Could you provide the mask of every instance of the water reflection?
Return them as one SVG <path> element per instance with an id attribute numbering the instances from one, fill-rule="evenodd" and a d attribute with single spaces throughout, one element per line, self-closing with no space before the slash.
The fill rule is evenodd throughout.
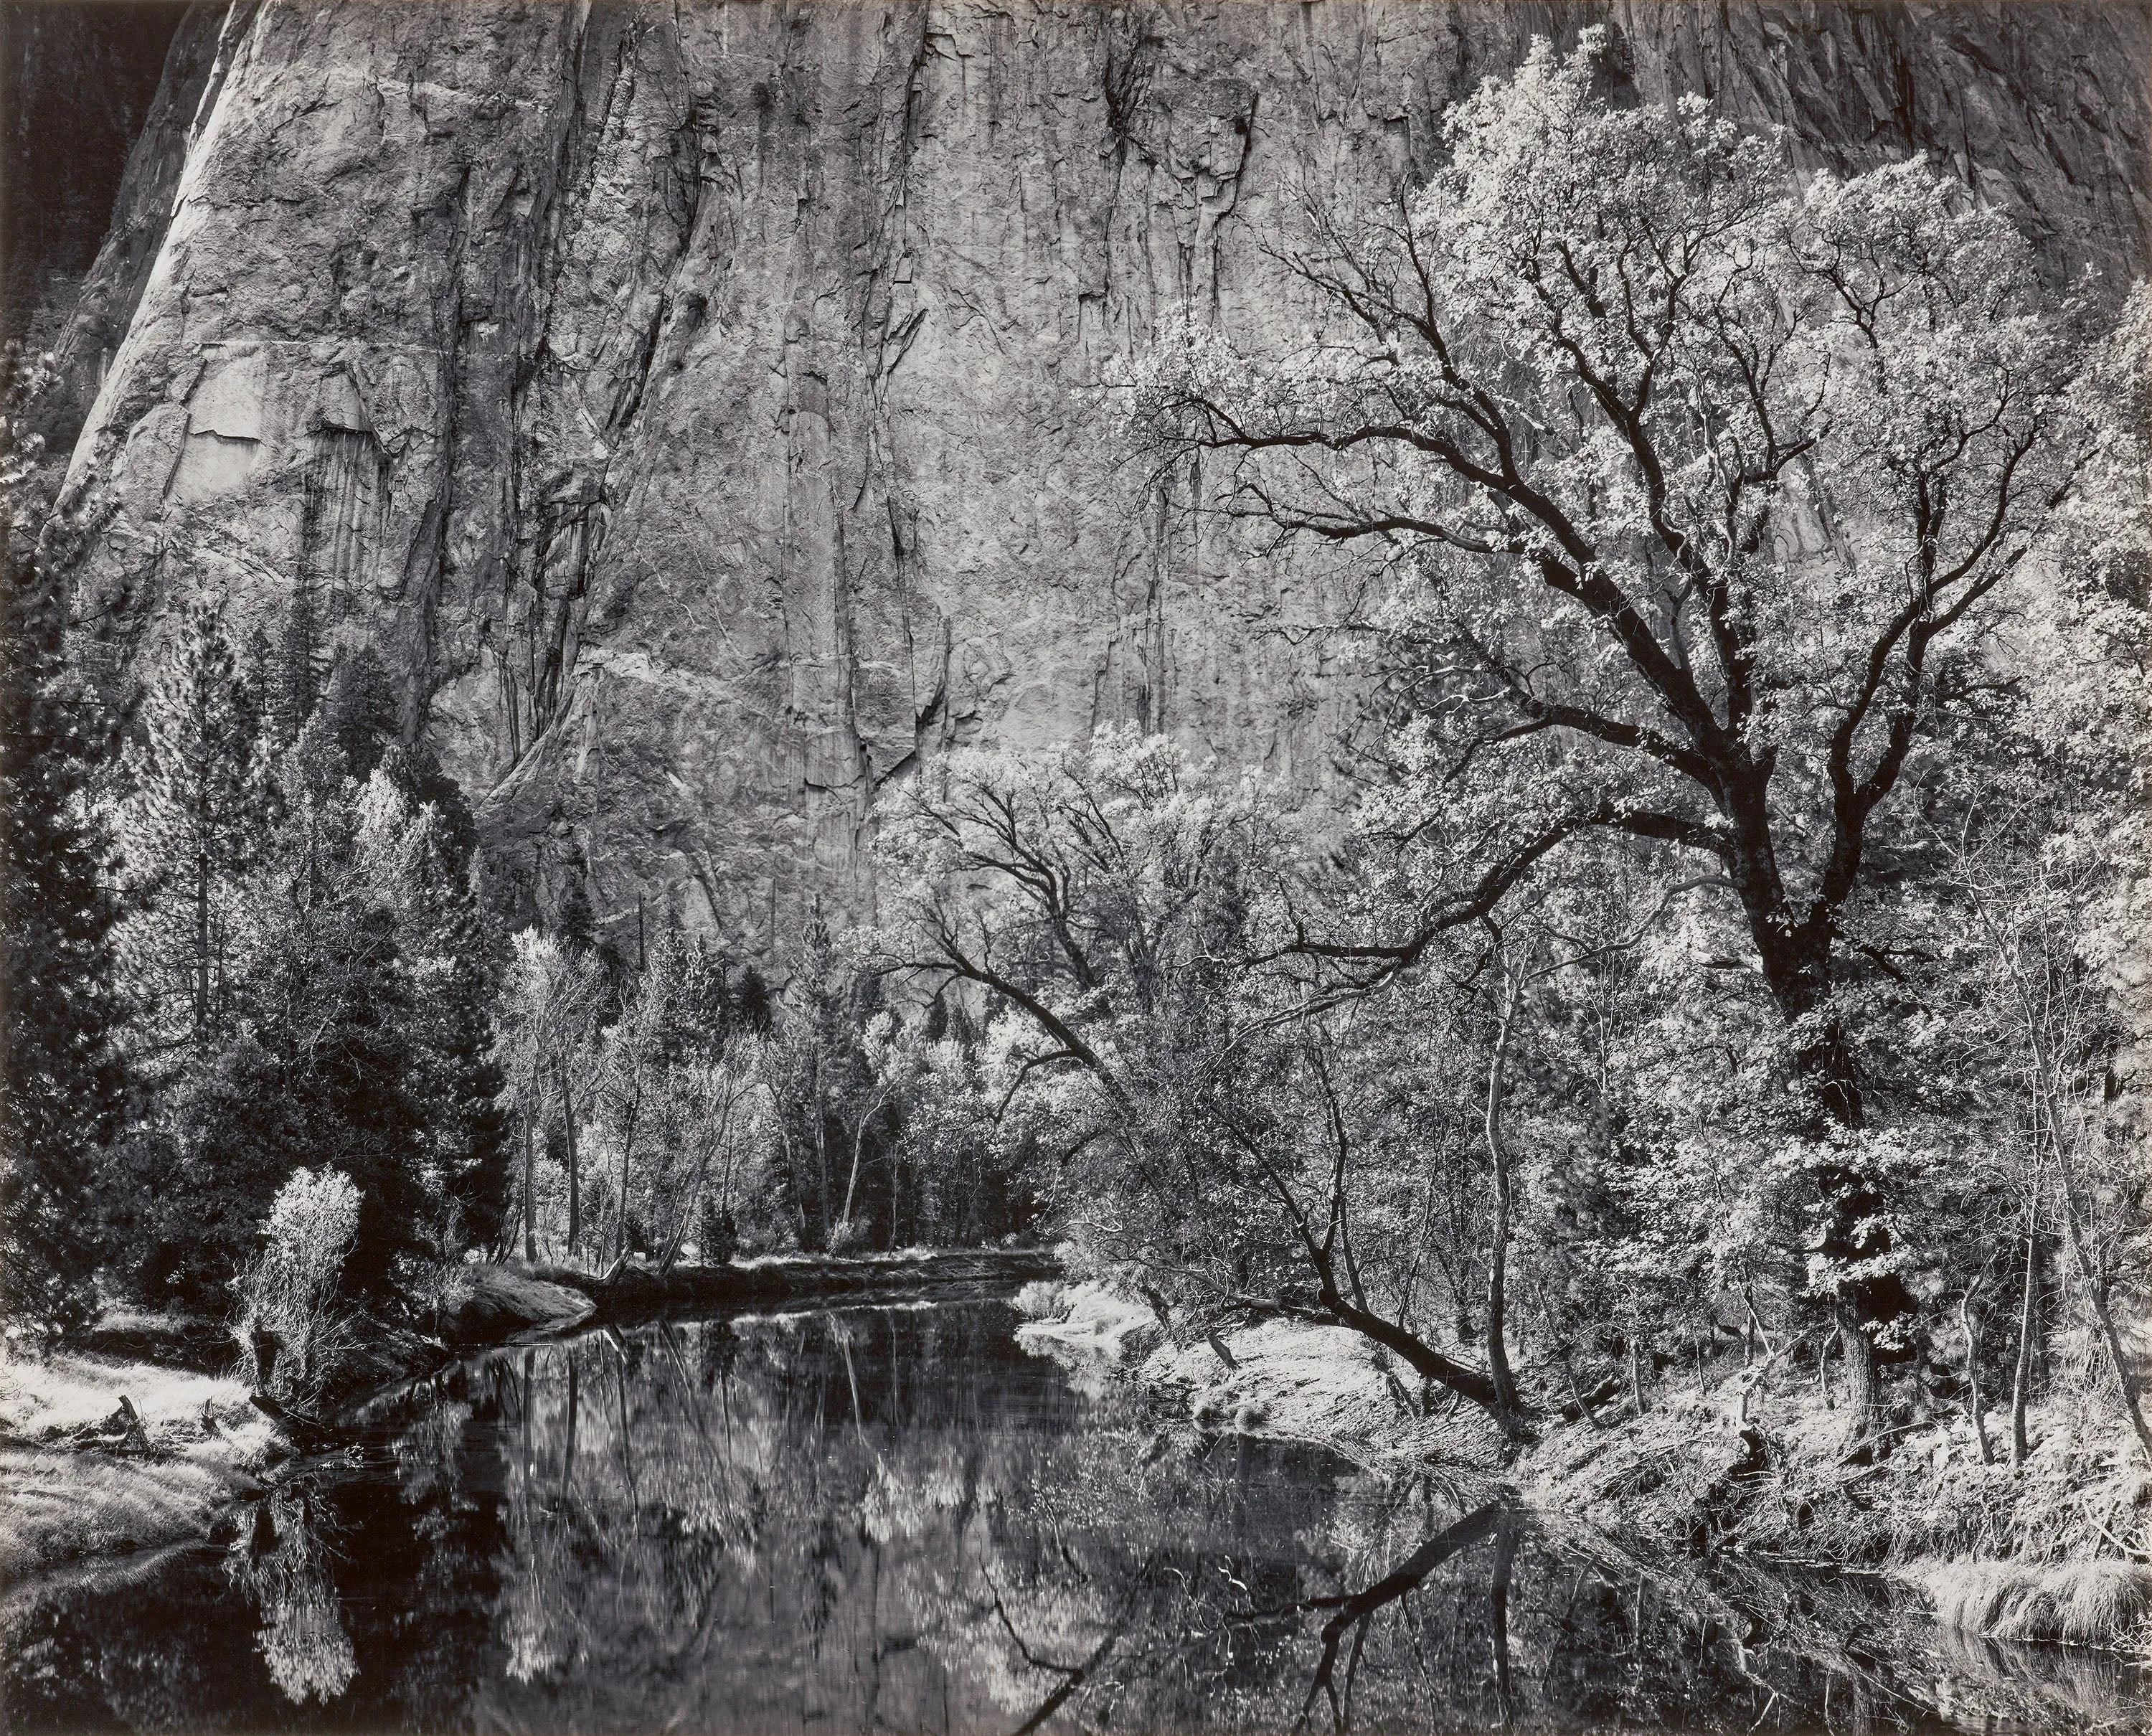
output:
<path id="1" fill-rule="evenodd" d="M 358 1667 L 332 1573 L 333 1520 L 317 1509 L 313 1490 L 303 1482 L 257 1503 L 247 1535 L 232 1551 L 230 1564 L 235 1579 L 259 1612 L 263 1623 L 256 1635 L 257 1645 L 277 1686 L 294 1703 L 334 1701 L 350 1684 Z"/>
<path id="2" fill-rule="evenodd" d="M 485 1358 L 392 1405 L 367 1464 L 317 1467 L 276 1490 L 229 1546 L 10 1595 L 0 1616 L 10 1724 L 20 1728 L 980 1732 L 1690 1728 L 1727 1730 L 2051 1729 L 2143 1718 L 2145 1683 L 2111 1657 L 1953 1642 L 1896 1607 L 1878 1582 L 1740 1571 L 1647 1572 L 1516 1510 L 1456 1510 L 1434 1487 L 1379 1487 L 1313 1451 L 1187 1434 L 1073 1390 L 1050 1363 L 1023 1356 L 998 1304 L 661 1325 Z"/>

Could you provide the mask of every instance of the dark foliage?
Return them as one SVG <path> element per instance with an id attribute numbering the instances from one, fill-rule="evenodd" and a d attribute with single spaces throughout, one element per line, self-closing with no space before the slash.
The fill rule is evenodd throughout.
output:
<path id="1" fill-rule="evenodd" d="M 8 560 L 0 584 L 0 732 L 5 734 L 0 784 L 0 933 L 5 933 L 3 1057 L 0 1057 L 0 1214 L 4 1214 L 4 1243 L 0 1243 L 0 1303 L 13 1322 L 65 1323 L 89 1308 L 89 1277 L 95 1263 L 89 1183 L 98 1146 L 112 1134 L 122 1100 L 122 1078 L 108 1040 L 116 1012 L 110 935 L 115 911 L 105 876 L 105 840 L 84 798 L 103 733 L 91 698 L 64 667 L 63 612 L 57 589 L 28 561 Z"/>

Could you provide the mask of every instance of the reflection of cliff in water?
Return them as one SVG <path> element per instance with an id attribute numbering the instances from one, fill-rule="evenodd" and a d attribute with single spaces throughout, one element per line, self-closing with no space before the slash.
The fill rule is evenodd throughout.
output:
<path id="1" fill-rule="evenodd" d="M 681 1325 L 525 1356 L 514 1369 L 515 1459 L 500 1627 L 510 1669 L 480 1693 L 478 1722 L 516 1728 L 1007 1731 L 1081 1727 L 1161 1731 L 1454 1727 L 1589 1729 L 1623 1723 L 1740 1729 L 1890 1728 L 1992 1708 L 2043 1728 L 2071 1708 L 2112 1716 L 2128 1687 L 2114 1667 L 2058 1694 L 1949 1657 L 1872 1581 L 1729 1574 L 1686 1582 L 1608 1566 L 1514 1511 L 1457 1515 L 1426 1491 L 1384 1491 L 1348 1478 L 1321 1454 L 1230 1439 L 1199 1441 L 1076 1401 L 1048 1368 L 1012 1356 L 1001 1309 L 848 1312 L 779 1322 Z"/>
<path id="2" fill-rule="evenodd" d="M 1313 1451 L 1190 1435 L 1076 1394 L 1052 1365 L 1016 1350 L 1006 1307 L 971 1305 L 659 1326 L 494 1356 L 411 1398 L 371 1468 L 323 1467 L 279 1490 L 226 1550 L 181 1555 L 119 1582 L 10 1600 L 5 1642 L 10 1718 L 18 1728 L 472 1728 L 515 1730 L 840 1731 L 1597 1729 L 1621 1725 L 1735 1730 L 2045 1729 L 2142 1717 L 2144 1685 L 2113 1658 L 1946 1642 L 1867 1580 L 1777 1576 L 1721 1562 L 1690 1576 L 1618 1566 L 1511 1509 L 1460 1513 L 1428 1489 L 1380 1489 Z"/>

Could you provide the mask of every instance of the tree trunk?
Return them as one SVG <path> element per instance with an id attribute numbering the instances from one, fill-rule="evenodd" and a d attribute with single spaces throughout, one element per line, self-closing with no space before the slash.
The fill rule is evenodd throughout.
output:
<path id="1" fill-rule="evenodd" d="M 561 1099 L 568 1188 L 568 1220 L 566 1230 L 566 1250 L 571 1262 L 576 1256 L 581 1227 L 580 1183 L 577 1139 L 569 1075 L 565 1062 L 558 1066 L 558 1078 Z"/>
<path id="2" fill-rule="evenodd" d="M 1874 1341 L 1861 1323 L 1859 1312 L 1850 1300 L 1841 1298 L 1837 1306 L 1840 1338 L 1846 1374 L 1846 1419 L 1843 1432 L 1845 1447 L 1856 1449 L 1876 1434 L 1880 1419 L 1881 1400 Z"/>
<path id="3" fill-rule="evenodd" d="M 1486 1298 L 1488 1358 L 1490 1373 L 1499 1404 L 1512 1412 L 1518 1408 L 1515 1383 L 1507 1355 L 1505 1329 L 1506 1254 L 1511 1232 L 1512 1203 L 1510 1168 L 1502 1125 L 1506 1053 L 1515 1022 L 1523 977 L 1520 972 L 1508 982 L 1490 1063 L 1484 1119 L 1485 1135 L 1493 1168 L 1493 1219 Z"/>
<path id="4" fill-rule="evenodd" d="M 873 1116 L 880 1112 L 884 1099 L 878 1099 L 870 1109 L 861 1115 L 853 1137 L 851 1161 L 840 1222 L 847 1226 L 851 1222 L 856 1189 L 863 1160 L 864 1138 Z"/>
<path id="5" fill-rule="evenodd" d="M 1503 1404 L 1490 1376 L 1447 1358 L 1408 1329 L 1348 1302 L 1323 1273 L 1322 1306 L 1317 1316 L 1344 1326 L 1393 1351 L 1424 1378 L 1438 1383 L 1488 1411 L 1506 1439 L 1514 1442 L 1530 1439 L 1526 1421 L 1517 1405 Z"/>
<path id="6" fill-rule="evenodd" d="M 893 1252 L 897 1249 L 900 1233 L 899 1208 L 901 1175 L 896 1153 L 892 1151 L 889 1160 L 888 1230 L 886 1246 L 887 1251 Z"/>
<path id="7" fill-rule="evenodd" d="M 525 1119 L 524 1129 L 523 1202 L 523 1218 L 525 1261 L 535 1264 L 537 1258 L 535 1234 L 535 1117 Z"/>
<path id="8" fill-rule="evenodd" d="M 1830 987 L 1827 928 L 1806 959 L 1784 962 L 1770 975 L 1774 998 L 1789 1026 L 1805 1018 L 1821 1017 L 1821 1032 L 1797 1052 L 1796 1066 L 1814 1090 L 1823 1124 L 1858 1129 L 1865 1124 L 1865 1104 L 1855 1057 L 1842 1026 L 1827 1012 Z M 1901 1317 L 1911 1307 L 1911 1298 L 1896 1273 L 1840 1279 L 1835 1288 L 1834 1313 L 1839 1327 L 1848 1381 L 1847 1445 L 1856 1446 L 1879 1427 L 1882 1398 L 1872 1329 Z M 1820 1252 L 1842 1267 L 1876 1261 L 1891 1251 L 1891 1236 L 1882 1219 L 1886 1202 L 1871 1179 L 1851 1169 L 1830 1165 L 1817 1173 L 1825 1215 Z M 1769 937 L 1759 929 L 1759 946 Z M 1774 952 L 1765 950 L 1767 969 Z"/>
<path id="9" fill-rule="evenodd" d="M 2148 1460 L 2152 1464 L 2152 1426 L 2149 1426 L 2142 1406 L 2140 1392 L 2115 1323 L 2108 1287 L 2095 1272 L 2084 1249 L 2078 1226 L 2076 1202 L 2066 1175 L 2061 1178 L 2063 1192 L 2063 1224 L 2066 1244 L 2086 1289 L 2088 1304 L 2102 1333 L 2115 1368 L 2125 1410 Z"/>
<path id="10" fill-rule="evenodd" d="M 1835 1286 L 1833 1308 L 1846 1377 L 1845 1444 L 1855 1449 L 1880 1427 L 1882 1396 L 1872 1329 L 1897 1318 L 1909 1308 L 1911 1300 L 1895 1273 L 1878 1277 L 1842 1277 Z M 1816 1174 L 1825 1213 L 1820 1252 L 1842 1268 L 1875 1261 L 1891 1251 L 1891 1237 L 1881 1220 L 1886 1203 L 1870 1179 L 1855 1170 L 1833 1165 Z M 1842 1033 L 1835 1028 L 1802 1053 L 1801 1066 L 1814 1087 L 1827 1121 L 1845 1128 L 1862 1125 L 1864 1110 L 1852 1058 Z"/>
<path id="11" fill-rule="evenodd" d="M 1879 1427 L 1882 1398 L 1872 1329 L 1903 1314 L 1909 1301 L 1896 1275 L 1879 1278 L 1844 1278 L 1836 1285 L 1833 1306 L 1847 1381 L 1845 1434 L 1847 1446 L 1855 1446 Z M 1872 1260 L 1889 1251 L 1889 1236 L 1875 1220 L 1884 1204 L 1866 1180 L 1850 1171 L 1831 1170 L 1818 1177 L 1827 1198 L 1823 1252 L 1833 1261 L 1845 1264 Z"/>
<path id="12" fill-rule="evenodd" d="M 629 1254 L 629 1236 L 627 1206 L 629 1178 L 635 1119 L 631 1116 L 622 1140 L 617 1186 L 617 1218 L 615 1271 L 624 1266 Z"/>
<path id="13" fill-rule="evenodd" d="M 817 1217 L 820 1246 L 828 1248 L 830 1231 L 831 1180 L 827 1151 L 826 1126 L 820 1074 L 820 1055 L 818 1048 L 812 1060 L 812 1097 L 815 1157 L 817 1163 Z"/>
<path id="14" fill-rule="evenodd" d="M 1982 1464 L 1990 1466 L 1995 1462 L 1992 1448 L 1986 1427 L 1980 1372 L 1979 1321 L 1972 1308 L 1974 1288 L 1969 1288 L 1962 1300 L 1960 1315 L 1967 1343 L 1967 1409 L 1975 1432 Z"/>
<path id="15" fill-rule="evenodd" d="M 1342 1325 L 1402 1357 L 1423 1378 L 1438 1383 L 1487 1411 L 1510 1444 L 1520 1444 L 1532 1439 L 1529 1421 L 1520 1404 L 1505 1400 L 1491 1376 L 1449 1358 L 1398 1322 L 1388 1319 L 1367 1307 L 1356 1272 L 1352 1271 L 1349 1239 L 1346 1251 L 1353 1294 L 1349 1298 L 1338 1282 L 1334 1240 L 1345 1222 L 1341 1201 L 1346 1148 L 1340 1133 L 1328 1231 L 1319 1240 L 1293 1193 L 1259 1143 L 1236 1131 L 1236 1135 L 1263 1170 L 1293 1225 L 1319 1286 L 1317 1307 L 1278 1302 L 1269 1305 L 1287 1314 Z M 1337 1110 L 1333 1097 L 1331 1104 L 1335 1131 Z"/>
<path id="16" fill-rule="evenodd" d="M 205 849 L 196 853 L 195 881 L 195 956 L 192 984 L 194 1034 L 198 1041 L 206 1038 L 209 1029 L 210 969 L 209 917 L 211 868 L 209 855 Z"/>
<path id="17" fill-rule="evenodd" d="M 1561 1348 L 1561 1358 L 1567 1386 L 1582 1419 L 1596 1431 L 1603 1431 L 1607 1426 L 1599 1417 L 1581 1388 L 1568 1347 L 1565 1344 Z M 1427 1409 L 1424 1403 L 1423 1414 Z"/>
<path id="18" fill-rule="evenodd" d="M 2038 1320 L 2038 1265 L 2037 1227 L 2028 1223 L 2018 1349 L 2012 1385 L 2011 1411 L 2011 1464 L 2021 1467 L 2029 1453 L 2027 1424 L 2027 1413 L 2035 1352 L 2034 1344 Z"/>

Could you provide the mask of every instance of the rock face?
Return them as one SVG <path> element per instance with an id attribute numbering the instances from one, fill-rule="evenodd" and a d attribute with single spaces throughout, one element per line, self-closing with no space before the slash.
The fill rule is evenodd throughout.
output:
<path id="1" fill-rule="evenodd" d="M 2056 267 L 2144 268 L 2151 21 L 2121 5 L 1444 4 L 1414 0 L 1125 7 L 1060 3 L 296 5 L 245 0 L 190 14 L 64 349 L 80 425 L 63 503 L 79 517 L 77 609 L 120 683 L 181 597 L 209 587 L 272 641 L 302 592 L 329 647 L 370 641 L 400 682 L 408 728 L 427 736 L 478 804 L 495 873 L 540 907 L 580 876 L 607 921 L 655 905 L 753 949 L 779 943 L 813 900 L 864 910 L 875 791 L 952 742 L 1043 740 L 1114 719 L 1172 730 L 1320 799 L 1362 688 L 1319 634 L 1350 574 L 1254 546 L 1190 510 L 1205 480 L 1129 463 L 1116 431 L 1111 381 L 1165 312 L 1190 306 L 1252 343 L 1294 343 L 1312 319 L 1270 254 L 1299 232 L 1302 195 L 1350 206 L 1427 167 L 1444 105 L 1546 34 L 1611 23 L 1618 75 L 1647 98 L 1700 89 L 1745 120 L 1788 126 L 1799 160 L 1859 168 L 1918 148 L 1939 151 L 2037 236 Z"/>

